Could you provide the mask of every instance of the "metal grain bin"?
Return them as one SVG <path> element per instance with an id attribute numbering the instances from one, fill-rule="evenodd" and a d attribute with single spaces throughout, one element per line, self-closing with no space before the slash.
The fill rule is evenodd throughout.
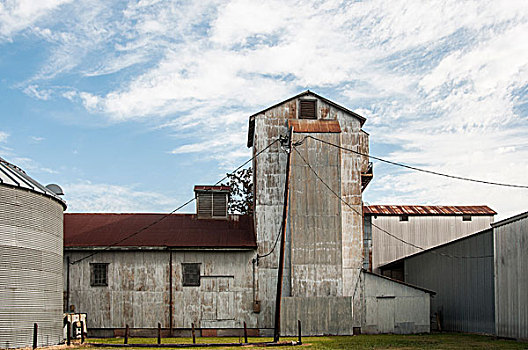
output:
<path id="1" fill-rule="evenodd" d="M 12 348 L 32 346 L 33 324 L 38 323 L 38 346 L 58 344 L 62 339 L 63 322 L 62 317 L 62 282 L 63 216 L 63 211 L 66 207 L 65 202 L 53 192 L 29 177 L 24 171 L 0 158 L 0 348 Z"/>

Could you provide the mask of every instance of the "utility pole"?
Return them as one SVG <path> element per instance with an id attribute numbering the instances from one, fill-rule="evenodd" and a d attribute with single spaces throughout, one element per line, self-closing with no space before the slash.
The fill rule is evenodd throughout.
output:
<path id="1" fill-rule="evenodd" d="M 285 140 L 281 140 L 281 144 L 287 143 L 287 150 L 288 155 L 286 167 L 286 172 L 284 196 L 283 215 L 280 246 L 280 251 L 278 271 L 276 302 L 275 315 L 274 332 L 274 342 L 278 342 L 280 337 L 280 322 L 281 302 L 283 278 L 285 247 L 285 234 L 287 226 L 287 222 L 289 198 L 289 186 L 291 162 L 292 147 L 293 127 L 290 127 L 287 138 Z"/>

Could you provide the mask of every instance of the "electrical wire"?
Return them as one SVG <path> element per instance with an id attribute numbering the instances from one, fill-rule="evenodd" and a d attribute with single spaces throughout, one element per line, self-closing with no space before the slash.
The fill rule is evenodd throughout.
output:
<path id="1" fill-rule="evenodd" d="M 332 192 L 342 202 L 356 213 L 361 216 L 363 215 L 356 209 L 347 202 L 326 183 L 313 168 L 297 149 L 298 144 L 294 144 L 293 149 L 299 156 L 308 167 L 330 192 Z M 404 240 L 396 236 L 388 231 L 373 223 L 370 224 L 375 227 L 384 233 L 392 237 L 405 244 L 409 245 L 422 251 L 427 251 L 428 249 L 419 246 L 413 243 Z M 465 259 L 469 259 L 488 258 L 493 257 L 493 255 L 473 256 L 470 257 L 466 256 L 455 256 L 450 254 L 442 253 L 431 251 L 431 253 L 453 258 Z"/>
<path id="2" fill-rule="evenodd" d="M 168 217 L 186 206 L 197 199 L 194 197 L 187 201 L 170 212 L 162 216 L 162 217 L 143 227 L 129 235 L 107 246 L 84 257 L 74 261 L 69 264 L 73 265 L 96 255 L 113 247 L 137 235 L 164 220 Z M 255 155 L 233 170 L 231 174 L 239 170 L 254 159 L 267 150 L 273 145 L 279 141 L 279 138 L 277 138 L 263 149 L 255 154 Z M 215 186 L 223 181 L 229 177 L 227 175 L 215 183 Z"/>
<path id="3" fill-rule="evenodd" d="M 300 145 L 308 138 L 312 139 L 331 146 L 363 156 L 389 164 L 405 168 L 416 171 L 430 174 L 444 177 L 454 179 L 478 183 L 498 186 L 518 188 L 528 189 L 528 185 L 522 185 L 502 183 L 488 181 L 470 178 L 447 174 L 415 167 L 401 163 L 391 161 L 378 157 L 367 154 L 332 143 L 318 138 L 310 135 L 308 135 L 298 142 L 294 143 L 294 147 Z"/>

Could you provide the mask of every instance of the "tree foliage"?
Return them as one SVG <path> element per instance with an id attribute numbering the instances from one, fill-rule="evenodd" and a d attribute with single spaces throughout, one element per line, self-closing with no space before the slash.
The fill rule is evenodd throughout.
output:
<path id="1" fill-rule="evenodd" d="M 228 209 L 229 214 L 253 214 L 253 177 L 252 168 L 250 167 L 245 169 L 241 169 L 233 173 L 227 175 L 227 183 L 222 183 L 223 186 L 230 186 L 230 195 Z"/>

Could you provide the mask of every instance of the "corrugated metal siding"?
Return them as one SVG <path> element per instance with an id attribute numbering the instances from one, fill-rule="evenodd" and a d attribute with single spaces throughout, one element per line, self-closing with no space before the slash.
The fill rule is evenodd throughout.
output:
<path id="1" fill-rule="evenodd" d="M 87 323 L 88 328 L 122 328 L 127 324 L 133 328 L 156 328 L 159 321 L 165 329 L 170 327 L 170 266 L 170 251 L 106 251 L 70 266 L 70 305 L 74 305 L 77 312 L 84 312 L 88 314 Z M 244 320 L 250 328 L 256 327 L 256 314 L 252 312 L 252 303 L 253 285 L 251 260 L 256 254 L 252 251 L 173 251 L 172 264 L 173 328 L 190 328 L 192 322 L 198 327 L 230 328 L 242 326 Z M 108 263 L 108 286 L 90 286 L 90 263 Z M 200 263 L 200 286 L 184 287 L 182 263 Z M 67 250 L 64 255 L 72 261 L 85 257 L 91 252 Z"/>
<path id="2" fill-rule="evenodd" d="M 62 282 L 63 208 L 58 201 L 23 189 L 0 186 L 0 348 L 30 346 L 32 342 L 33 323 L 37 323 L 39 327 L 38 346 L 58 344 L 62 339 Z"/>
<path id="3" fill-rule="evenodd" d="M 66 205 L 63 199 L 46 187 L 42 185 L 27 175 L 23 170 L 0 157 L 0 184 L 11 187 L 19 188 L 46 196 L 57 201 L 66 209 Z"/>
<path id="4" fill-rule="evenodd" d="M 362 279 L 361 284 L 364 301 L 362 306 L 364 316 L 361 323 L 362 333 L 374 334 L 379 333 L 394 333 L 401 334 L 422 333 L 430 331 L 429 314 L 430 304 L 431 298 L 428 292 L 369 273 L 363 272 L 361 275 Z"/>
<path id="5" fill-rule="evenodd" d="M 292 184 L 290 195 L 291 208 L 297 207 L 297 214 L 290 220 L 292 236 L 286 236 L 295 255 L 285 257 L 290 266 L 286 268 L 283 288 L 285 292 L 292 291 L 292 296 L 303 297 L 295 292 L 295 286 L 306 295 L 320 296 L 327 285 L 331 295 L 351 296 L 362 265 L 362 232 L 361 171 L 367 171 L 368 159 L 349 152 L 342 152 L 332 147 L 322 147 L 321 143 L 313 142 L 306 146 L 311 148 L 306 158 L 323 177 L 358 213 L 338 201 L 314 176 L 301 159 L 294 160 L 298 165 L 292 164 L 293 171 L 299 171 L 298 175 L 292 174 L 292 181 L 310 181 L 310 188 L 300 183 Z M 255 198 L 255 226 L 257 231 L 258 253 L 262 255 L 270 251 L 281 225 L 286 158 L 286 154 L 276 143 L 265 153 L 253 161 Z M 287 135 L 288 120 L 297 120 L 298 96 L 251 116 L 248 145 L 253 145 L 253 155 L 263 149 L 281 135 Z M 341 133 L 325 133 L 324 137 L 332 138 L 333 142 L 368 154 L 368 135 L 361 130 L 363 118 L 314 95 L 317 100 L 317 121 L 334 125 L 338 122 Z M 259 288 L 258 297 L 261 301 L 261 312 L 258 316 L 260 327 L 273 327 L 274 305 L 279 248 L 274 253 L 259 262 L 258 271 Z M 332 221 L 333 233 L 329 236 L 327 224 Z M 360 302 L 356 297 L 353 307 L 359 309 Z M 313 193 L 302 193 L 302 186 Z M 299 147 L 300 151 L 310 141 L 306 140 L 304 145 Z M 296 141 L 303 135 L 295 133 Z M 334 165 L 339 155 L 339 166 Z M 312 215 L 312 210 L 322 215 Z M 316 129 L 302 129 L 314 132 Z M 336 216 L 331 220 L 330 215 Z"/>
<path id="6" fill-rule="evenodd" d="M 496 296 L 495 300 L 496 310 L 496 332 L 497 336 L 525 339 L 528 339 L 528 225 L 528 218 L 524 218 L 494 228 L 495 250 Z"/>
<path id="7" fill-rule="evenodd" d="M 340 214 L 341 203 L 309 169 L 297 152 L 293 152 L 291 161 L 289 226 L 291 230 L 291 267 L 292 271 L 291 280 L 291 297 L 310 297 L 343 296 L 342 273 L 342 262 L 341 221 Z M 340 168 L 340 152 L 334 148 L 307 138 L 297 149 L 302 156 L 333 190 L 339 193 L 341 180 Z M 315 134 L 316 137 L 332 143 L 339 144 L 341 135 L 333 133 Z M 306 134 L 294 134 L 294 142 L 302 139 Z"/>
<path id="8" fill-rule="evenodd" d="M 379 266 L 386 264 L 421 251 L 421 250 L 410 245 L 402 242 L 390 236 L 378 228 L 378 226 L 405 241 L 426 249 L 443 244 L 464 236 L 490 228 L 490 224 L 493 220 L 493 216 L 473 216 L 471 221 L 463 221 L 462 216 L 456 216 L 409 216 L 408 221 L 399 221 L 399 216 L 372 216 L 371 220 L 372 224 L 377 226 L 372 226 L 372 249 L 373 271 L 378 272 Z"/>
<path id="9" fill-rule="evenodd" d="M 433 290 L 437 293 L 431 301 L 431 314 L 440 313 L 442 321 L 442 330 L 493 334 L 495 329 L 494 306 L 493 239 L 492 229 L 475 235 L 409 258 L 404 260 L 405 282 Z M 452 256 L 465 257 L 490 256 L 485 258 L 474 258 L 468 259 L 456 258 Z"/>
<path id="10" fill-rule="evenodd" d="M 497 214 L 496 212 L 487 206 L 483 205 L 475 206 L 433 206 L 411 205 L 370 205 L 364 207 L 364 213 L 372 215 L 493 215 Z"/>

